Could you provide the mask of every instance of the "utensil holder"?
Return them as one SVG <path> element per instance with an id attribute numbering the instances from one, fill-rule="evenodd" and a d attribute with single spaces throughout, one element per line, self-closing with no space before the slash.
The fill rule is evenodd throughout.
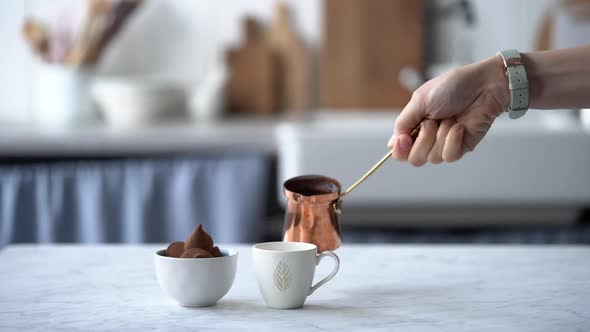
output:
<path id="1" fill-rule="evenodd" d="M 41 64 L 38 69 L 35 109 L 35 121 L 38 126 L 44 129 L 55 130 L 60 130 L 78 127 L 82 125 L 91 123 L 94 119 L 95 114 L 89 90 L 94 71 L 92 68 L 67 67 L 59 65 Z"/>

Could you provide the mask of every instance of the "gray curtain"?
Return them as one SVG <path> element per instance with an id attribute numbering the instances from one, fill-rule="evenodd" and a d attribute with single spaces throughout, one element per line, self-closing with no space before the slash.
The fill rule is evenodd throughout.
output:
<path id="1" fill-rule="evenodd" d="M 163 160 L 117 160 L 41 163 L 5 166 L 0 166 L 0 244 L 26 242 L 48 243 L 53 242 L 76 242 L 89 243 L 112 242 L 132 243 L 151 242 L 166 242 L 183 240 L 197 224 L 202 223 L 218 242 L 249 242 L 258 240 L 265 228 L 264 217 L 269 171 L 269 164 L 264 156 L 246 156 L 233 158 L 175 158 Z"/>

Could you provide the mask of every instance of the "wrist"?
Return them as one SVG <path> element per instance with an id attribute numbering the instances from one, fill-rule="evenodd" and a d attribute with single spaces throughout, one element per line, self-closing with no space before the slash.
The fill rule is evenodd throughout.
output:
<path id="1" fill-rule="evenodd" d="M 488 94 L 496 100 L 500 107 L 498 109 L 497 115 L 499 115 L 505 111 L 510 103 L 510 94 L 508 78 L 506 74 L 504 63 L 500 56 L 496 55 L 484 60 L 479 63 L 480 67 L 480 71 L 481 83 L 480 81 L 481 92 Z"/>
<path id="2" fill-rule="evenodd" d="M 539 74 L 538 70 L 540 70 L 530 54 L 525 53 L 521 53 L 521 57 L 522 57 L 527 74 L 527 78 L 529 82 L 529 107 L 535 107 L 534 102 L 539 99 L 537 98 L 541 94 L 542 86 L 541 82 L 538 78 Z"/>

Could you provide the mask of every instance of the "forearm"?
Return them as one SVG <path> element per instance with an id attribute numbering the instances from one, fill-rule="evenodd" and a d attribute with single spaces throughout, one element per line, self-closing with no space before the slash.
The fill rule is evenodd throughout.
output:
<path id="1" fill-rule="evenodd" d="M 584 47 L 541 52 L 521 53 L 525 66 L 529 82 L 530 100 L 529 107 L 541 109 L 552 108 L 590 108 L 590 44 Z"/>

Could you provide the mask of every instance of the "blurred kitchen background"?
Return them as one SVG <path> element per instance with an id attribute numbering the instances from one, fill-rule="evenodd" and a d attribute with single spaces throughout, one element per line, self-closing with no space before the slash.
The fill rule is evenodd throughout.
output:
<path id="1" fill-rule="evenodd" d="M 180 240 L 201 222 L 218 242 L 250 242 L 280 238 L 285 201 L 280 188 L 284 179 L 309 172 L 338 178 L 345 187 L 351 184 L 384 154 L 396 115 L 422 82 L 452 68 L 494 55 L 498 50 L 515 48 L 523 52 L 590 44 L 590 1 L 580 0 L 368 0 L 218 0 L 214 1 L 150 0 L 139 1 L 5 0 L 0 2 L 0 216 L 0 244 L 28 242 L 125 242 L 167 242 Z M 502 115 L 478 149 L 456 164 L 416 168 L 391 160 L 344 201 L 342 219 L 344 242 L 509 243 L 590 243 L 590 110 L 531 111 L 517 122 Z"/>

